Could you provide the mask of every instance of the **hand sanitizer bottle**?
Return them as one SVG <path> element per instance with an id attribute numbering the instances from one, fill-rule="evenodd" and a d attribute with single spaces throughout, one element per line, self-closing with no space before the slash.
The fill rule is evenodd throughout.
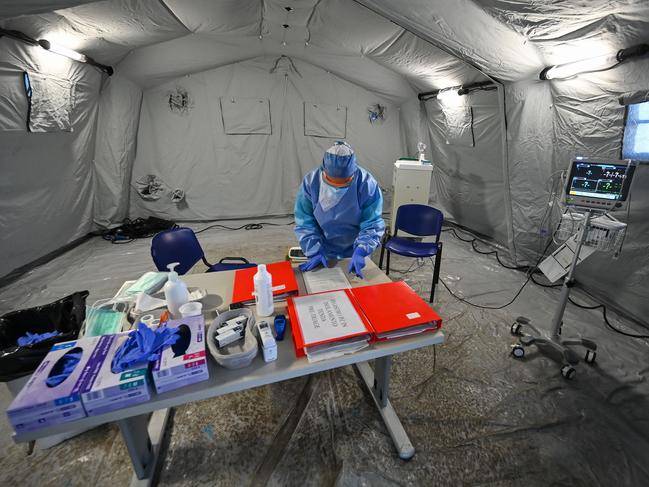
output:
<path id="1" fill-rule="evenodd" d="M 189 301 L 189 294 L 186 284 L 179 278 L 178 274 L 174 269 L 180 263 L 177 262 L 166 265 L 169 270 L 167 283 L 164 286 L 164 293 L 167 304 L 167 308 L 174 319 L 178 319 L 182 317 L 179 309 L 181 306 Z"/>
<path id="2" fill-rule="evenodd" d="M 274 304 L 272 290 L 272 276 L 267 270 L 265 264 L 259 264 L 257 272 L 254 276 L 253 280 L 254 284 L 256 307 L 256 311 L 257 315 L 263 317 L 272 315 L 274 311 Z"/>

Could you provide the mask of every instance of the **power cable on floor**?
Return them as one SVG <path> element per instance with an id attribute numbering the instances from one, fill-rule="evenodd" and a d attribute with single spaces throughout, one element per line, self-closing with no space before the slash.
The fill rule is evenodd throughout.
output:
<path id="1" fill-rule="evenodd" d="M 455 228 L 449 228 L 442 231 L 451 231 L 457 239 L 467 243 L 470 243 L 474 251 L 482 255 L 495 255 L 500 265 L 508 269 L 513 270 L 529 270 L 529 266 L 512 266 L 504 263 L 501 258 L 497 250 L 484 251 L 477 248 L 476 246 L 476 242 L 480 242 L 489 245 L 489 243 L 483 241 L 477 237 L 475 237 L 468 239 L 462 238 L 457 232 Z"/>
<path id="2" fill-rule="evenodd" d="M 548 288 L 558 288 L 563 286 L 563 283 L 553 284 L 548 284 L 542 283 L 534 279 L 534 274 L 538 272 L 538 266 L 544 256 L 552 241 L 550 241 L 542 253 L 541 257 L 533 268 L 528 268 L 529 275 L 528 278 L 515 295 L 507 304 L 496 307 L 492 307 L 477 305 L 466 300 L 454 294 L 449 288 L 444 281 L 440 278 L 441 282 L 451 295 L 460 301 L 472 306 L 484 309 L 501 309 L 510 305 L 516 300 L 530 280 L 535 284 L 541 287 Z M 583 305 L 575 301 L 569 297 L 569 301 L 574 305 L 580 308 L 590 310 L 601 309 L 603 321 L 612 331 L 628 337 L 643 339 L 649 338 L 649 335 L 639 335 L 628 333 L 613 326 L 608 319 L 607 314 L 607 307 L 603 304 L 599 304 L 592 306 Z M 474 247 L 474 242 L 479 239 L 475 238 L 466 240 L 460 237 L 453 227 L 442 231 L 452 231 L 455 236 L 460 240 L 472 244 L 473 250 L 484 255 L 489 255 L 495 253 L 498 261 L 503 267 L 514 270 L 522 270 L 526 267 L 520 266 L 514 268 L 504 265 L 498 257 L 497 251 L 489 252 L 480 252 Z"/>
<path id="3" fill-rule="evenodd" d="M 449 287 L 441 277 L 439 280 L 453 297 L 462 302 L 471 306 L 482 309 L 497 310 L 502 309 L 512 304 L 520 295 L 526 286 L 532 279 L 533 274 L 544 257 L 552 242 L 551 239 L 547 244 L 536 263 L 533 267 L 526 267 L 528 276 L 525 281 L 512 298 L 512 299 L 505 304 L 497 306 L 493 306 L 479 305 L 471 302 L 453 293 Z M 523 269 L 515 269 L 519 271 Z"/>
<path id="4" fill-rule="evenodd" d="M 628 337 L 645 339 L 649 338 L 649 335 L 639 335 L 628 333 L 613 326 L 609 321 L 607 317 L 607 307 L 603 304 L 594 305 L 594 306 L 583 305 L 574 301 L 573 299 L 569 297 L 569 301 L 574 305 L 580 308 L 589 310 L 602 309 L 602 316 L 605 323 L 609 328 L 615 332 Z"/>
<path id="5" fill-rule="evenodd" d="M 229 230 L 239 230 L 243 229 L 248 230 L 259 230 L 266 226 L 289 226 L 294 224 L 296 222 L 292 221 L 288 223 L 278 223 L 266 222 L 250 223 L 242 225 L 238 227 L 232 227 L 220 224 L 214 224 L 193 232 L 196 234 L 198 234 L 210 229 L 215 228 L 219 228 Z"/>

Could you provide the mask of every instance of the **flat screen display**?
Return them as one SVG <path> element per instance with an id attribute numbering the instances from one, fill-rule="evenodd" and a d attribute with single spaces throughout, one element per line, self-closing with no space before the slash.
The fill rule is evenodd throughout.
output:
<path id="1" fill-rule="evenodd" d="M 572 162 L 566 190 L 567 196 L 580 199 L 589 198 L 600 200 L 621 201 L 626 201 L 631 180 L 635 169 L 635 165 L 627 165 L 626 161 L 598 162 L 577 159 Z"/>

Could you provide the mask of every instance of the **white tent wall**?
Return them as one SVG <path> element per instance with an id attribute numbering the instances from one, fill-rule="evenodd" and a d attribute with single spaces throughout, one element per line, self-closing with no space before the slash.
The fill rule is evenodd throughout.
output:
<path id="1" fill-rule="evenodd" d="M 516 257 L 519 263 L 535 263 L 546 244 L 553 223 L 546 218 L 541 229 L 542 220 L 548 209 L 548 178 L 553 172 L 553 138 L 554 108 L 550 83 L 539 81 L 524 81 L 506 85 L 505 90 L 510 187 Z"/>
<path id="2" fill-rule="evenodd" d="M 584 75 L 572 80 L 540 82 L 537 75 L 543 67 L 612 52 L 649 40 L 649 2 L 618 0 L 531 2 L 524 0 L 307 0 L 293 3 L 290 13 L 281 0 L 140 0 L 54 0 L 7 1 L 0 6 L 1 26 L 52 40 L 114 65 L 125 79 L 113 79 L 103 94 L 96 153 L 95 222 L 105 225 L 118 222 L 124 215 L 156 214 L 180 220 L 246 216 L 291 212 L 293 195 L 303 173 L 317 164 L 330 140 L 303 136 L 304 101 L 348 106 L 348 140 L 358 149 L 361 162 L 374 172 L 383 186 L 389 186 L 394 157 L 413 154 L 418 140 L 428 140 L 436 165 L 433 200 L 454 219 L 509 246 L 519 263 L 533 262 L 553 225 L 545 220 L 548 177 L 565 166 L 574 153 L 619 158 L 624 109 L 616 101 L 619 94 L 648 88 L 648 60 L 632 61 L 609 71 Z M 0 267 L 0 275 L 87 231 L 92 187 L 81 179 L 82 170 L 64 162 L 90 160 L 96 97 L 76 101 L 73 133 L 25 134 L 22 89 L 15 81 L 16 68 L 48 53 L 20 45 L 0 53 L 3 96 L 0 113 L 3 167 L 9 154 L 26 166 L 48 154 L 56 182 L 73 170 L 75 190 L 38 194 L 40 199 L 77 197 L 38 231 L 60 219 L 56 239 L 34 239 L 36 231 L 14 228 L 24 215 L 35 216 L 24 195 L 38 193 L 22 171 L 3 200 L 2 222 L 12 242 L 30 242 L 12 251 L 13 263 Z M 646 210 L 644 166 L 638 173 L 630 215 L 630 230 L 621 258 L 612 264 L 607 255 L 594 256 L 580 268 L 579 279 L 595 292 L 638 317 L 646 315 L 647 305 L 642 295 L 648 281 L 642 251 L 649 243 L 646 223 L 638 217 Z M 423 107 L 416 101 L 416 93 L 487 80 L 490 75 L 504 84 L 504 105 L 490 93 L 472 94 L 465 98 L 474 106 L 475 148 L 445 144 L 446 118 L 433 99 Z M 223 135 L 219 96 L 269 98 L 272 135 Z M 187 205 L 174 205 L 166 196 L 154 203 L 132 195 L 131 180 L 149 173 L 160 175 L 170 188 L 187 190 Z M 194 94 L 194 108 L 186 115 L 171 113 L 161 101 L 179 84 Z M 59 59 L 62 77 L 90 90 L 94 69 Z M 290 57 L 303 76 L 269 74 L 270 65 L 281 53 Z M 367 106 L 379 101 L 388 107 L 386 123 L 370 127 L 365 117 Z M 141 90 L 145 90 L 142 110 L 138 110 Z M 600 268 L 607 268 L 607 279 L 599 278 Z M 506 119 L 507 145 L 501 144 Z M 29 144 L 37 135 L 44 144 Z"/>
<path id="3" fill-rule="evenodd" d="M 128 214 L 129 192 L 133 163 L 135 159 L 137 138 L 142 96 L 142 89 L 117 73 L 106 82 L 101 94 L 97 127 L 97 137 L 94 162 L 94 222 L 101 227 L 108 227 L 123 220 Z"/>
<path id="4" fill-rule="evenodd" d="M 360 164 L 372 172 L 382 186 L 387 187 L 391 181 L 393 163 L 405 150 L 401 143 L 399 106 L 376 94 L 301 60 L 275 56 L 267 56 L 176 79 L 145 91 L 138 135 L 137 154 L 133 171 L 133 182 L 148 174 L 159 176 L 167 187 L 167 192 L 158 201 L 146 201 L 132 189 L 130 213 L 132 217 L 153 214 L 179 220 L 197 220 L 292 213 L 297 188 L 304 174 L 321 163 L 323 153 L 337 137 L 318 137 L 305 135 L 305 104 L 324 104 L 346 110 L 346 140 L 355 148 Z M 257 98 L 270 101 L 271 134 L 229 135 L 225 133 L 221 103 L 229 103 L 244 98 Z M 178 88 L 189 93 L 189 108 L 185 114 L 170 110 L 169 95 Z M 377 103 L 386 106 L 386 116 L 383 122 L 369 123 L 368 107 Z M 168 189 L 181 188 L 186 192 L 186 203 L 171 203 Z"/>
<path id="5" fill-rule="evenodd" d="M 0 41 L 0 146 L 0 229 L 2 237 L 0 241 L 0 277 L 5 275 L 87 234 L 92 226 L 92 161 L 94 149 L 96 115 L 102 74 L 94 67 L 77 63 L 56 54 L 3 37 Z M 71 83 L 70 131 L 43 132 L 27 132 L 28 103 L 22 77 L 25 70 L 34 79 L 43 80 L 39 87 L 58 80 Z M 47 99 L 54 104 L 63 101 L 56 99 Z"/>
<path id="6" fill-rule="evenodd" d="M 506 156 L 503 151 L 502 108 L 498 100 L 498 91 L 475 91 L 454 101 L 450 104 L 433 98 L 425 102 L 429 134 L 432 145 L 432 159 L 435 165 L 431 195 L 431 201 L 443 211 L 446 216 L 465 226 L 488 236 L 501 243 L 508 245 L 509 240 L 508 231 L 509 217 L 507 211 L 505 167 Z M 472 124 L 474 146 L 470 147 L 448 144 L 446 136 L 447 126 L 447 118 L 445 114 L 460 107 L 471 109 L 473 119 Z"/>

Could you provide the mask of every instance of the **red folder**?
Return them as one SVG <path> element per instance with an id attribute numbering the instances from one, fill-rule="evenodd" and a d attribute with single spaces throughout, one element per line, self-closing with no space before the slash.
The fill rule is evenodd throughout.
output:
<path id="1" fill-rule="evenodd" d="M 290 261 L 283 261 L 265 265 L 272 278 L 273 296 L 297 294 L 298 290 L 298 284 Z M 240 269 L 235 272 L 233 291 L 231 303 L 238 303 L 254 301 L 254 285 L 253 278 L 257 271 L 257 267 L 249 267 L 251 268 Z"/>
<path id="2" fill-rule="evenodd" d="M 366 333 L 356 333 L 347 335 L 343 335 L 327 340 L 311 343 L 305 343 L 295 308 L 295 300 L 298 300 L 302 297 L 290 298 L 287 300 L 290 325 L 295 352 L 297 357 L 302 357 L 306 356 L 305 347 L 312 347 L 329 343 L 339 342 L 359 336 L 368 335 L 368 341 L 371 341 L 373 333 L 372 327 L 358 305 L 350 289 L 336 291 L 328 291 L 320 294 L 326 294 L 336 292 L 345 292 L 358 314 L 366 329 Z"/>
<path id="3" fill-rule="evenodd" d="M 426 331 L 435 331 L 442 326 L 442 318 L 403 281 L 368 286 L 356 287 L 351 290 L 358 304 L 369 321 L 376 335 L 377 340 L 389 339 L 391 334 L 402 336 L 409 333 L 413 334 Z"/>

